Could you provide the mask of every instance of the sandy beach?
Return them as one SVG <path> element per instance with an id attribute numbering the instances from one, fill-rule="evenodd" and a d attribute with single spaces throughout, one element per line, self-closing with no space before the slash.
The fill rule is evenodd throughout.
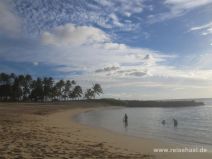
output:
<path id="1" fill-rule="evenodd" d="M 0 106 L 0 159 L 25 158 L 34 158 L 38 159 L 47 158 L 59 158 L 63 159 L 74 158 L 114 158 L 112 159 L 121 158 L 125 158 L 158 159 L 179 159 L 183 158 L 202 159 L 212 158 L 212 153 L 154 153 L 153 148 L 179 148 L 179 146 L 162 142 L 156 140 L 132 137 L 98 128 L 92 128 L 88 126 L 77 123 L 73 120 L 74 116 L 82 112 L 95 110 L 107 106 L 103 104 L 83 103 L 72 102 L 71 104 L 27 104 L 1 103 Z"/>

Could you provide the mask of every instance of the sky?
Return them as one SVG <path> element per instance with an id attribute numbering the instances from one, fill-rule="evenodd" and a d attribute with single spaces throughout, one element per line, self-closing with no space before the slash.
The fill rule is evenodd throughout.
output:
<path id="1" fill-rule="evenodd" d="M 84 89 L 90 87 L 94 83 L 99 83 L 103 86 L 104 93 L 102 97 L 108 98 L 127 99 L 135 99 L 142 100 L 188 98 L 208 98 L 212 96 L 212 0 L 110 0 L 0 0 L 0 72 L 23 74 L 31 74 L 34 78 L 39 77 L 51 76 L 57 79 L 75 79 Z"/>

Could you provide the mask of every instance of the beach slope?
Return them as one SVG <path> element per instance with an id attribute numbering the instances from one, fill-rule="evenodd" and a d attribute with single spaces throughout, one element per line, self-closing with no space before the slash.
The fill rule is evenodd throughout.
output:
<path id="1" fill-rule="evenodd" d="M 200 158 L 202 159 L 211 158 L 212 154 L 208 153 L 153 153 L 153 148 L 167 148 L 176 147 L 176 145 L 172 145 L 159 141 L 147 139 L 131 137 L 111 132 L 98 128 L 93 128 L 77 123 L 72 118 L 79 113 L 95 110 L 107 105 L 102 104 L 75 102 L 67 104 L 28 104 L 0 103 L 0 134 L 1 132 L 0 141 L 0 157 L 5 159 L 12 158 L 60 158 L 64 159 L 73 158 L 130 158 L 139 158 L 143 159 L 160 158 L 174 159 L 181 158 L 190 158 L 194 159 Z"/>

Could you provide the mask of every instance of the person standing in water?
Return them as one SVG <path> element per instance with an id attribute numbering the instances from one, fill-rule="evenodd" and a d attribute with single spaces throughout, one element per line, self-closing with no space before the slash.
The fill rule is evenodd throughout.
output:
<path id="1" fill-rule="evenodd" d="M 125 130 L 128 126 L 128 117 L 126 113 L 125 114 L 123 119 Z"/>
<path id="2" fill-rule="evenodd" d="M 128 117 L 126 113 L 125 114 L 123 120 L 124 122 L 128 122 Z"/>

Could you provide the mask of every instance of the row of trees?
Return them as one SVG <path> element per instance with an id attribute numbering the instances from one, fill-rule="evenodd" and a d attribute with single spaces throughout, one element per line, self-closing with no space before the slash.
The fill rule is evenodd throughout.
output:
<path id="1" fill-rule="evenodd" d="M 56 81 L 51 77 L 46 77 L 42 78 L 38 77 L 37 79 L 33 79 L 31 75 L 17 75 L 13 73 L 12 74 L 0 73 L 0 101 L 66 101 L 76 99 L 81 99 L 83 98 L 88 99 L 92 99 L 99 95 L 103 93 L 103 91 L 100 84 L 94 84 L 93 87 L 88 89 L 84 92 L 83 91 L 81 86 L 77 84 L 75 80 L 69 81 L 71 80 L 65 80 L 67 81 L 62 80 Z"/>

